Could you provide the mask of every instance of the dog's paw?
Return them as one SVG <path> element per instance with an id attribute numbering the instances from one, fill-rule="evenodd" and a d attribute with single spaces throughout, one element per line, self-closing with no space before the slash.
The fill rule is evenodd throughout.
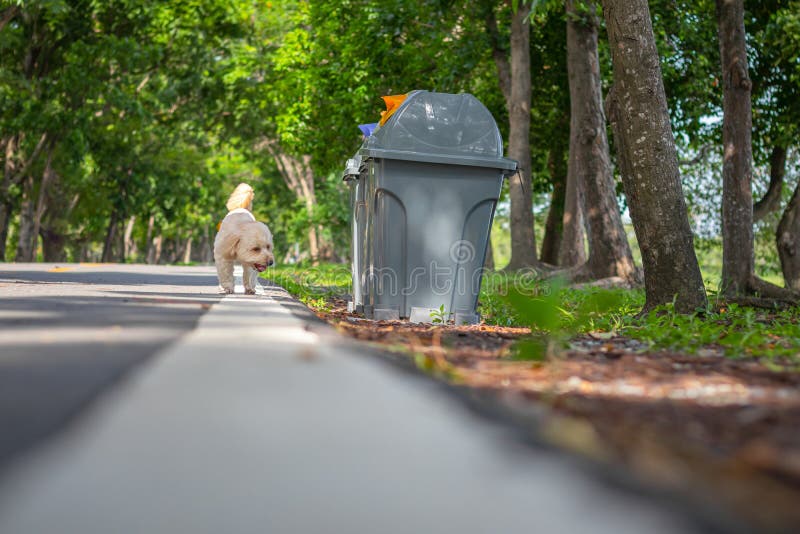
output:
<path id="1" fill-rule="evenodd" d="M 250 295 L 255 295 L 256 293 L 255 289 L 251 288 L 245 288 L 245 294 Z"/>
<path id="2" fill-rule="evenodd" d="M 219 286 L 218 289 L 218 293 L 221 294 L 233 294 L 234 292 L 234 288 L 232 287 L 227 287 Z"/>

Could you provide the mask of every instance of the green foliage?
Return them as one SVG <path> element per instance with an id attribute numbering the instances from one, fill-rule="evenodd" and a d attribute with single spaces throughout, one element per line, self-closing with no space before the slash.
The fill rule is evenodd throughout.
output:
<path id="1" fill-rule="evenodd" d="M 618 291 L 587 291 L 568 294 L 561 280 L 537 284 L 532 291 L 524 291 L 512 286 L 503 297 L 508 303 L 515 314 L 517 324 L 530 327 L 533 336 L 516 344 L 515 359 L 526 359 L 539 360 L 557 355 L 557 348 L 563 348 L 566 342 L 576 334 L 584 330 L 606 314 L 620 309 L 624 300 Z"/>
<path id="2" fill-rule="evenodd" d="M 515 353 L 516 358 L 536 360 L 555 355 L 574 335 L 587 333 L 619 335 L 645 342 L 651 350 L 668 350 L 692 353 L 703 351 L 719 352 L 733 358 L 755 357 L 787 360 L 795 365 L 800 364 L 800 307 L 778 310 L 761 310 L 732 304 L 726 305 L 712 297 L 710 308 L 688 315 L 676 313 L 671 305 L 663 306 L 643 316 L 635 315 L 644 303 L 643 290 L 566 289 L 557 283 L 537 286 L 533 293 L 511 289 L 505 294 L 493 293 L 491 286 L 484 286 L 480 299 L 482 306 L 481 311 L 487 323 L 508 326 L 531 326 L 532 337 L 522 342 Z"/>
<path id="3" fill-rule="evenodd" d="M 158 3 L 135 0 L 106 1 L 33 1 L 20 4 L 0 33 L 0 139 L 23 139 L 15 159 L 24 160 L 32 152 L 30 144 L 45 132 L 51 141 L 46 150 L 52 154 L 56 180 L 48 185 L 48 208 L 41 225 L 71 245 L 101 241 L 110 227 L 119 226 L 132 216 L 142 223 L 138 233 L 144 238 L 144 225 L 150 217 L 157 223 L 153 231 L 165 237 L 207 233 L 213 222 L 212 212 L 224 205 L 224 198 L 236 183 L 206 166 L 229 148 L 219 146 L 217 121 L 207 119 L 216 104 L 220 57 L 228 56 L 231 44 L 241 37 L 248 7 L 243 2 L 233 6 L 217 0 L 182 0 Z M 20 201 L 20 190 L 12 186 L 0 192 L 0 201 L 12 208 Z M 40 178 L 42 157 L 32 171 Z"/>
<path id="4" fill-rule="evenodd" d="M 281 254 L 295 244 L 304 249 L 308 226 L 318 226 L 341 258 L 348 252 L 347 191 L 338 178 L 342 162 L 355 151 L 361 140 L 356 124 L 377 121 L 382 104 L 379 96 L 420 88 L 450 92 L 469 91 L 485 102 L 507 135 L 507 108 L 498 85 L 494 53 L 508 54 L 511 10 L 529 10 L 533 88 L 531 131 L 533 188 L 538 200 L 543 198 L 566 167 L 569 138 L 569 96 L 565 49 L 566 17 L 563 1 L 533 0 L 508 2 L 447 0 L 269 1 L 176 0 L 167 3 L 138 0 L 5 0 L 0 5 L 0 143 L 16 142 L 11 159 L 16 164 L 26 161 L 45 132 L 50 142 L 29 170 L 37 179 L 32 196 L 39 197 L 45 160 L 49 152 L 57 177 L 45 189 L 44 231 L 65 239 L 70 259 L 79 259 L 86 249 L 97 249 L 109 230 L 135 219 L 133 234 L 142 258 L 151 218 L 154 233 L 173 240 L 213 235 L 214 224 L 224 215 L 224 198 L 240 180 L 256 187 L 256 214 L 271 225 Z M 696 232 L 712 237 L 718 233 L 720 127 L 721 83 L 713 1 L 709 0 L 653 0 L 650 4 L 672 122 L 682 157 L 690 158 L 707 146 L 703 163 L 683 168 L 685 190 Z M 747 3 L 746 26 L 753 92 L 755 190 L 764 189 L 768 153 L 777 143 L 796 148 L 800 109 L 800 1 L 773 0 Z M 291 155 L 309 157 L 314 171 L 317 203 L 310 211 L 286 185 L 271 156 L 258 146 L 266 139 L 273 140 Z M 757 226 L 757 266 L 761 275 L 778 276 L 773 237 L 774 217 Z M 0 203 L 9 208 L 15 221 L 24 192 L 19 178 L 0 183 Z M 609 54 L 602 26 L 598 48 L 605 90 L 611 85 Z M 510 304 L 484 295 L 484 306 L 501 321 L 511 320 Z M 588 23 L 593 2 L 577 2 L 577 18 Z M 489 18 L 497 20 L 497 36 L 486 30 Z"/>

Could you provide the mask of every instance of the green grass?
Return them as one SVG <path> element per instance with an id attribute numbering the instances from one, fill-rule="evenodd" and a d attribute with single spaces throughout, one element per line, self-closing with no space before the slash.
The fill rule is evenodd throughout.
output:
<path id="1" fill-rule="evenodd" d="M 758 357 L 794 366 L 800 365 L 800 307 L 774 311 L 729 305 L 722 307 L 711 287 L 709 308 L 691 315 L 676 314 L 670 304 L 641 317 L 636 316 L 644 304 L 644 290 L 608 290 L 593 288 L 582 289 L 562 288 L 530 279 L 510 277 L 500 272 L 484 276 L 479 302 L 479 310 L 486 324 L 505 326 L 530 326 L 541 348 L 563 343 L 569 338 L 590 332 L 602 335 L 619 335 L 642 341 L 652 350 L 670 350 L 695 354 L 703 348 L 721 349 L 726 356 L 734 358 Z M 271 268 L 261 276 L 276 282 L 312 308 L 327 310 L 329 297 L 350 293 L 350 270 L 347 264 L 327 264 L 316 267 L 293 265 Z"/>
<path id="2" fill-rule="evenodd" d="M 306 305 L 318 310 L 325 310 L 330 309 L 327 300 L 331 297 L 344 295 L 350 292 L 351 282 L 351 274 L 349 264 L 324 264 L 317 266 L 309 266 L 298 264 L 272 267 L 260 275 L 265 278 L 273 281 L 284 288 Z"/>
<path id="3" fill-rule="evenodd" d="M 480 301 L 480 311 L 486 323 L 508 326 L 530 326 L 534 334 L 563 339 L 590 332 L 619 335 L 642 341 L 654 350 L 669 350 L 694 353 L 704 348 L 721 349 L 726 356 L 736 358 L 753 357 L 787 360 L 793 365 L 800 365 L 800 307 L 777 310 L 766 310 L 739 306 L 735 304 L 723 305 L 712 291 L 709 296 L 709 307 L 690 315 L 676 313 L 671 304 L 659 308 L 643 316 L 637 316 L 644 303 L 644 290 L 609 290 L 593 288 L 583 289 L 560 288 L 541 283 L 515 284 L 500 273 L 484 278 Z M 521 293 L 526 298 L 514 300 L 514 293 Z"/>

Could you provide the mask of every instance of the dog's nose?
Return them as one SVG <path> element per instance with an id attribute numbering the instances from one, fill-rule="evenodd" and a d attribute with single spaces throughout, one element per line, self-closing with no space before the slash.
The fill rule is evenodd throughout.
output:
<path id="1" fill-rule="evenodd" d="M 267 265 L 269 266 L 273 266 L 274 264 L 274 259 L 273 261 L 272 259 L 268 261 Z"/>

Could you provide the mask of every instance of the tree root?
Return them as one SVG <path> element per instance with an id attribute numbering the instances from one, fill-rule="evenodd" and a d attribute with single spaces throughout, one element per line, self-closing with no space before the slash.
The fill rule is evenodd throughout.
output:
<path id="1" fill-rule="evenodd" d="M 723 296 L 722 302 L 727 303 L 735 303 L 740 305 L 766 309 L 786 308 L 798 305 L 800 302 L 800 295 L 789 289 L 780 287 L 757 277 L 753 276 L 749 282 L 746 290 L 744 294 Z"/>
<path id="2" fill-rule="evenodd" d="M 569 284 L 590 280 L 588 276 L 588 267 L 587 263 L 581 263 L 583 264 L 565 268 L 555 268 L 541 273 L 540 280 L 549 280 L 560 279 Z"/>
<path id="3" fill-rule="evenodd" d="M 579 265 L 563 269 L 553 270 L 542 274 L 541 280 L 549 280 L 557 278 L 564 280 L 568 284 L 578 289 L 591 287 L 608 288 L 606 289 L 616 288 L 631 289 L 643 286 L 643 273 L 642 269 L 637 267 L 631 276 L 613 276 L 601 278 L 594 276 L 587 261 Z"/>
<path id="4" fill-rule="evenodd" d="M 575 285 L 571 286 L 577 289 L 592 288 L 615 289 L 632 289 L 641 287 L 642 284 L 633 279 L 624 277 L 615 276 L 594 280 L 589 282 L 573 284 Z"/>
<path id="5" fill-rule="evenodd" d="M 800 295 L 789 289 L 777 286 L 755 276 L 753 276 L 749 284 L 749 290 L 760 297 L 786 301 L 791 302 L 796 304 L 800 298 Z"/>
<path id="6" fill-rule="evenodd" d="M 717 302 L 717 307 L 722 307 L 729 304 L 736 304 L 742 306 L 772 310 L 789 308 L 794 306 L 798 303 L 795 301 L 788 301 L 779 299 L 775 299 L 747 296 L 740 297 L 732 297 L 724 298 Z"/>

